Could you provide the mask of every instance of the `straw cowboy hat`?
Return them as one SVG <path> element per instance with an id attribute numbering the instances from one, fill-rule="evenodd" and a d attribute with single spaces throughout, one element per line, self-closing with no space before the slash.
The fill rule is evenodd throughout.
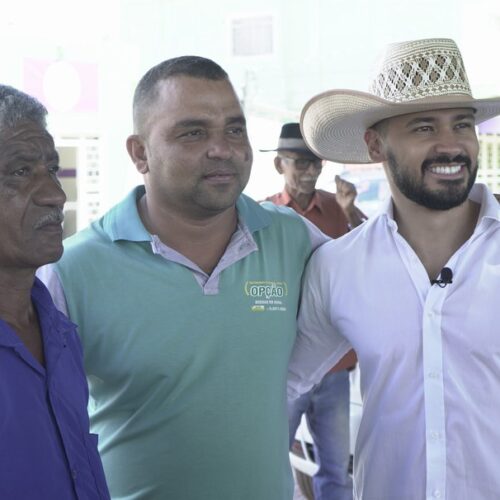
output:
<path id="1" fill-rule="evenodd" d="M 300 124 L 295 122 L 287 123 L 282 126 L 278 141 L 278 145 L 276 149 L 260 149 L 261 152 L 267 152 L 292 151 L 305 154 L 312 157 L 317 157 L 308 147 L 303 138 L 300 128 Z"/>
<path id="2" fill-rule="evenodd" d="M 330 90 L 315 96 L 305 104 L 301 117 L 301 125 L 304 138 L 310 149 L 322 158 L 341 163 L 372 163 L 364 139 L 364 133 L 370 127 L 384 119 L 405 114 L 431 110 L 457 108 L 474 108 L 476 124 L 500 114 L 500 97 L 485 99 L 473 99 L 460 52 L 454 41 L 449 39 L 424 39 L 393 44 L 389 45 L 380 63 L 369 93 L 349 90 Z"/>

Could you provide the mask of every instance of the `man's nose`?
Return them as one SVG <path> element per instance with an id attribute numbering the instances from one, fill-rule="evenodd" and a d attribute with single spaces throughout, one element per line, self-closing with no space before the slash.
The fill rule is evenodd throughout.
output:
<path id="1" fill-rule="evenodd" d="M 62 207 L 66 201 L 66 195 L 62 188 L 61 184 L 55 173 L 50 172 L 44 165 L 42 168 L 37 169 L 37 172 L 35 176 L 35 183 L 36 183 L 34 196 L 34 200 L 38 205 Z"/>
<path id="2" fill-rule="evenodd" d="M 227 138 L 222 134 L 218 134 L 213 136 L 210 140 L 209 147 L 207 152 L 207 156 L 212 159 L 220 159 L 227 160 L 231 158 L 233 153 L 233 150 L 230 143 Z"/>
<path id="3" fill-rule="evenodd" d="M 319 176 L 319 173 L 320 175 L 322 169 L 322 165 L 319 163 L 312 161 L 311 161 L 303 172 L 304 172 L 311 176 Z"/>
<path id="4" fill-rule="evenodd" d="M 455 156 L 464 152 L 464 146 L 461 140 L 452 129 L 443 129 L 437 134 L 436 139 L 436 143 L 434 147 L 436 153 L 441 154 L 447 154 L 451 156 Z"/>

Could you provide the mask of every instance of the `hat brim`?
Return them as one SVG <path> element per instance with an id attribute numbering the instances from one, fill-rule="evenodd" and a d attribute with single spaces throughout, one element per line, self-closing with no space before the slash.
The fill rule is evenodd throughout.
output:
<path id="1" fill-rule="evenodd" d="M 340 163 L 373 163 L 369 155 L 364 139 L 365 130 L 384 119 L 416 112 L 444 109 L 461 108 L 473 108 L 475 111 L 476 125 L 500 114 L 500 97 L 485 99 L 474 99 L 465 95 L 457 95 L 435 96 L 402 103 L 394 103 L 364 92 L 345 90 L 332 90 L 320 94 L 309 100 L 303 108 L 301 116 L 301 128 L 304 139 L 310 149 L 321 158 Z"/>
<path id="2" fill-rule="evenodd" d="M 290 151 L 305 154 L 312 157 L 317 158 L 319 158 L 314 152 L 309 149 L 303 148 L 298 148 L 284 147 L 286 148 L 268 149 L 259 149 L 260 152 L 271 152 Z"/>

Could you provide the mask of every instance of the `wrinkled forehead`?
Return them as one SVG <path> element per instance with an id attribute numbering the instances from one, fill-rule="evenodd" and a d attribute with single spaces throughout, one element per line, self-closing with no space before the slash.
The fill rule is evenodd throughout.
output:
<path id="1" fill-rule="evenodd" d="M 4 158 L 14 156 L 18 154 L 29 155 L 41 158 L 44 158 L 57 156 L 53 138 L 45 128 L 31 122 L 27 122 L 12 129 L 8 129 L 0 130 L 0 157 Z"/>

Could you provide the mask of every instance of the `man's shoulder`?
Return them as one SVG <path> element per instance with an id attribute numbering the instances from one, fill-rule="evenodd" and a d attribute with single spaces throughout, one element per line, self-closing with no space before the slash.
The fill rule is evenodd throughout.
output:
<path id="1" fill-rule="evenodd" d="M 283 205 L 276 204 L 270 201 L 263 201 L 260 205 L 266 212 L 271 218 L 273 224 L 277 225 L 286 224 L 297 224 L 302 226 L 305 224 L 303 219 L 293 208 Z"/>
<path id="2" fill-rule="evenodd" d="M 267 197 L 262 201 L 265 201 L 270 202 L 281 205 L 284 204 L 283 197 L 283 193 L 281 192 L 274 194 Z"/>
<path id="3" fill-rule="evenodd" d="M 324 259 L 331 262 L 334 260 L 338 262 L 343 261 L 355 263 L 357 254 L 366 252 L 368 242 L 377 239 L 377 233 L 379 225 L 383 222 L 377 218 L 369 219 L 361 225 L 354 228 L 343 236 L 329 241 L 320 247 L 316 252 L 317 258 Z"/>
<path id="4" fill-rule="evenodd" d="M 303 224 L 302 220 L 294 210 L 288 207 L 276 204 L 268 199 L 261 202 L 257 202 L 251 198 L 245 195 L 242 195 L 238 203 L 238 209 L 243 218 L 252 230 L 252 222 L 261 221 L 261 227 L 263 227 L 275 224 L 285 223 L 290 220 L 297 221 Z"/>
<path id="5" fill-rule="evenodd" d="M 242 205 L 238 205 L 244 221 L 251 233 L 262 241 L 277 238 L 296 243 L 300 241 L 314 248 L 319 244 L 323 242 L 326 237 L 320 233 L 318 229 L 298 214 L 291 208 L 284 206 L 280 206 L 268 201 L 258 203 L 250 198 L 245 197 L 246 206 L 241 211 Z M 323 237 L 318 237 L 315 233 L 319 233 Z"/>
<path id="6" fill-rule="evenodd" d="M 89 247 L 94 246 L 107 245 L 118 239 L 127 239 L 129 235 L 143 232 L 142 224 L 139 223 L 135 202 L 137 187 L 121 201 L 112 207 L 98 219 L 90 223 L 90 225 L 69 237 L 64 240 L 65 255 L 69 253 L 83 251 Z"/>

